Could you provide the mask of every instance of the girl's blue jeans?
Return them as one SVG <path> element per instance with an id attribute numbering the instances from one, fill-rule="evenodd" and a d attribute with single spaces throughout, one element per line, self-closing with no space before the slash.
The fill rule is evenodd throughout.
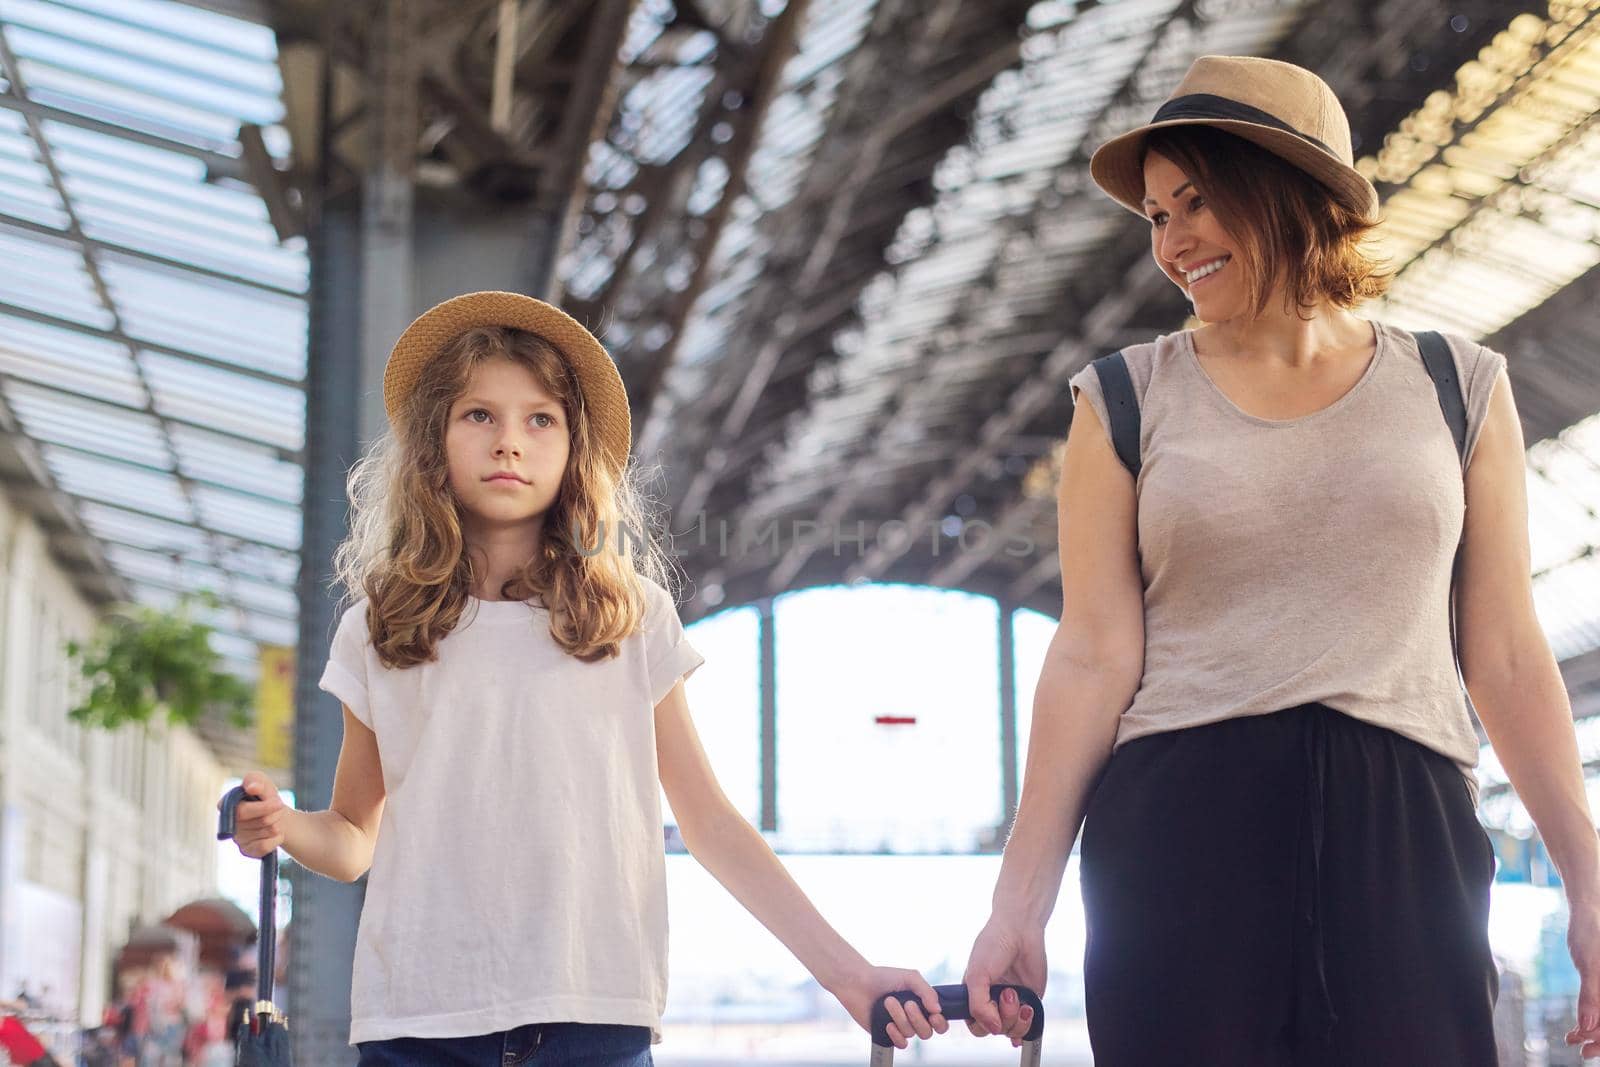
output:
<path id="1" fill-rule="evenodd" d="M 529 1024 L 497 1033 L 455 1038 L 400 1038 L 359 1043 L 359 1067 L 579 1067 L 652 1067 L 649 1027 L 568 1023 Z"/>

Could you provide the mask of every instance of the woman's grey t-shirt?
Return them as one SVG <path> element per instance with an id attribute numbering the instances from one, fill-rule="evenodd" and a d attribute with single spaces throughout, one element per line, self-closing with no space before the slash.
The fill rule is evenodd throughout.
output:
<path id="1" fill-rule="evenodd" d="M 1214 383 L 1199 364 L 1189 330 L 1123 350 L 1141 412 L 1141 471 L 1136 481 L 1138 546 L 1144 588 L 1145 660 L 1141 684 L 1121 719 L 1115 746 L 1143 736 L 1317 702 L 1412 739 L 1456 761 L 1471 780 L 1480 747 L 1450 646 L 1449 593 L 1453 562 L 1464 519 L 1463 466 L 1412 334 L 1378 323 L 1376 352 L 1363 378 L 1333 405 L 1295 420 L 1266 420 L 1243 412 Z M 1462 337 L 1446 335 L 1463 385 L 1469 464 L 1503 360 L 1500 354 Z M 1097 373 L 1087 366 L 1070 378 L 1074 403 L 1086 398 L 1105 427 L 1110 425 Z"/>

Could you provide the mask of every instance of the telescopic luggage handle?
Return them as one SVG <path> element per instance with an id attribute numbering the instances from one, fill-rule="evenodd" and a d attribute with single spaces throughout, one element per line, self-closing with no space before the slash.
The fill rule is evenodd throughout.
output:
<path id="1" fill-rule="evenodd" d="M 1031 1025 L 1024 1036 L 1021 1051 L 1021 1067 L 1039 1067 L 1044 1025 L 1044 1012 L 1039 996 L 1027 987 L 1009 984 L 995 984 L 990 987 L 990 996 L 997 1004 L 1004 990 L 1014 989 L 1021 1005 L 1029 1006 L 1033 1013 Z M 873 1045 L 870 1067 L 891 1067 L 895 1050 L 886 1033 L 891 1019 L 881 999 L 873 1007 L 871 1032 Z M 962 1021 L 972 1018 L 965 984 L 934 986 L 944 1017 L 951 1021 Z M 902 1004 L 917 1003 L 920 1007 L 920 998 L 913 991 L 901 990 L 888 995 L 900 1000 Z"/>
<path id="2" fill-rule="evenodd" d="M 278 875 L 278 857 L 275 849 L 262 858 L 259 904 L 257 993 L 255 1015 L 275 1016 L 277 1011 L 273 1003 L 274 991 L 276 935 L 275 910 Z M 236 786 L 223 797 L 219 807 L 218 840 L 229 840 L 235 837 L 238 804 L 244 800 L 254 801 L 260 798 L 246 793 L 243 786 Z"/>

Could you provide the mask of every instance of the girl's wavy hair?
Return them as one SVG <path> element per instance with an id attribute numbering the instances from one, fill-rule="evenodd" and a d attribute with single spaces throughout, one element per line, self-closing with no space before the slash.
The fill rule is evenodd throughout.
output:
<path id="1" fill-rule="evenodd" d="M 669 570 L 639 469 L 631 463 L 619 479 L 603 461 L 577 377 L 556 348 L 537 334 L 511 328 L 478 326 L 456 337 L 425 365 L 397 423 L 380 436 L 349 471 L 350 533 L 335 552 L 334 570 L 350 601 L 364 593 L 370 639 L 383 665 L 397 669 L 437 659 L 436 644 L 457 627 L 482 568 L 464 541 L 460 502 L 449 486 L 445 439 L 452 405 L 462 396 L 475 367 L 502 357 L 528 369 L 565 412 L 571 448 L 562 483 L 544 520 L 541 547 L 499 591 L 502 598 L 535 601 L 548 610 L 550 634 L 562 649 L 587 663 L 614 656 L 643 620 L 647 604 L 641 577 L 669 587 Z"/>
<path id="2" fill-rule="evenodd" d="M 1276 281 L 1282 280 L 1285 306 L 1303 315 L 1323 299 L 1347 309 L 1385 293 L 1392 278 L 1384 263 L 1371 255 L 1367 241 L 1377 226 L 1338 200 L 1327 188 L 1304 171 L 1246 139 L 1209 126 L 1179 126 L 1153 130 L 1144 141 L 1145 153 L 1155 152 L 1174 162 L 1205 197 L 1222 227 L 1238 244 L 1251 305 L 1257 317 L 1266 311 Z"/>

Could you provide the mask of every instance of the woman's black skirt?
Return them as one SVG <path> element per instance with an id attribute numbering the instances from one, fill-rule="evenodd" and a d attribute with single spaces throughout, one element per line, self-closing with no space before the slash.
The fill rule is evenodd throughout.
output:
<path id="1" fill-rule="evenodd" d="M 1082 840 L 1082 882 L 1088 933 L 1085 968 L 1087 1020 L 1097 1067 L 1152 1067 L 1169 1063 L 1212 1067 L 1488 1067 L 1497 1063 L 1492 1019 L 1498 980 L 1486 933 L 1494 858 L 1461 770 L 1449 759 L 1404 737 L 1315 703 L 1277 712 L 1140 738 L 1126 744 L 1110 759 L 1088 807 Z"/>

